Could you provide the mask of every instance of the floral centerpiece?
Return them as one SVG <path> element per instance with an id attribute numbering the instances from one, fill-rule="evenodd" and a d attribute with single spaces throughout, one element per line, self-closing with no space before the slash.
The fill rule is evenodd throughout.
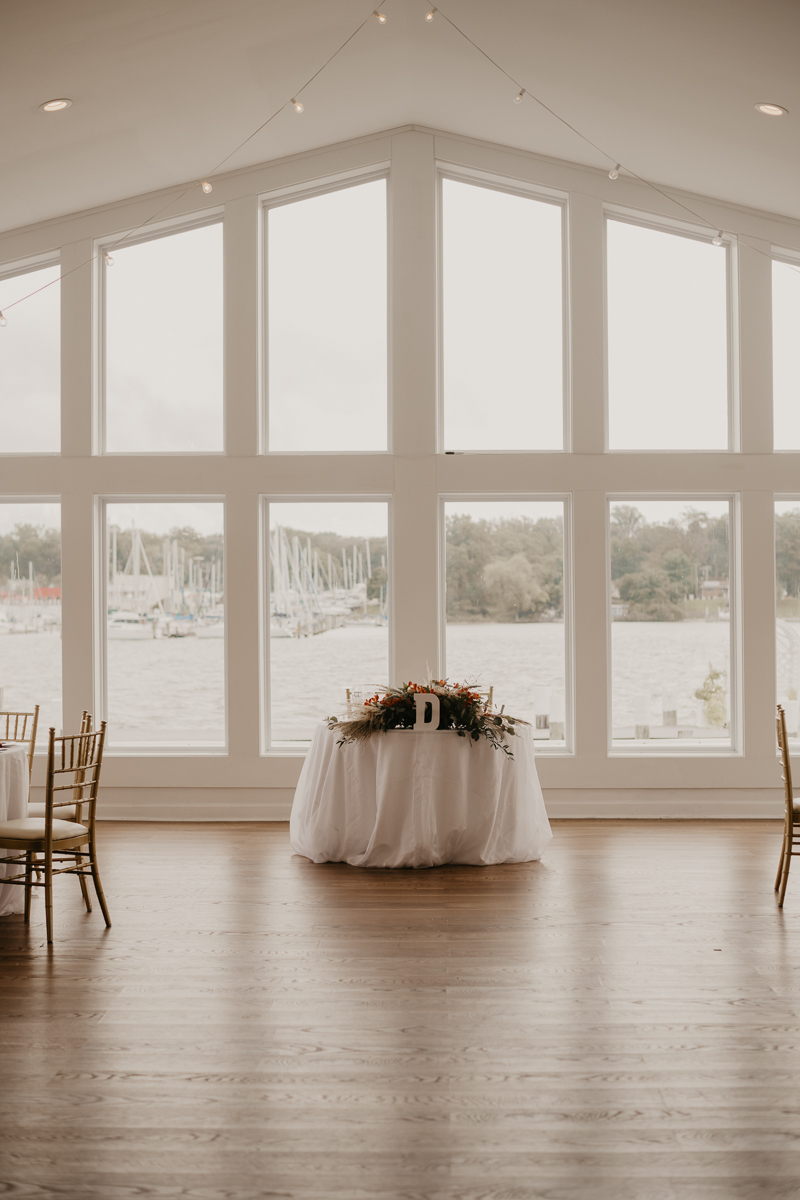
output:
<path id="1" fill-rule="evenodd" d="M 416 694 L 431 694 L 438 697 L 440 714 L 438 729 L 453 730 L 460 736 L 476 741 L 484 736 L 494 748 L 513 758 L 507 739 L 516 735 L 515 725 L 524 725 L 528 722 L 504 714 L 504 707 L 494 713 L 472 685 L 430 679 L 427 684 L 405 683 L 369 697 L 354 717 L 351 713 L 345 720 L 332 716 L 327 719 L 328 728 L 341 733 L 336 745 L 360 741 L 380 732 L 415 727 Z"/>

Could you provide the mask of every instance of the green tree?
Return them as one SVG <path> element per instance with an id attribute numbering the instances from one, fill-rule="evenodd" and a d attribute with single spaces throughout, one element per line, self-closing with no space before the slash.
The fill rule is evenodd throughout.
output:
<path id="1" fill-rule="evenodd" d="M 683 596 L 687 595 L 692 589 L 694 574 L 691 562 L 683 550 L 675 548 L 667 551 L 663 558 L 662 563 L 664 571 L 672 583 L 681 588 Z"/>
<path id="2" fill-rule="evenodd" d="M 717 670 L 709 662 L 709 671 L 701 687 L 695 690 L 694 696 L 704 702 L 704 711 L 708 725 L 721 728 L 727 725 L 727 711 L 724 686 L 725 672 Z"/>
<path id="3" fill-rule="evenodd" d="M 493 603 L 502 619 L 519 619 L 523 616 L 531 617 L 539 615 L 547 607 L 548 595 L 538 582 L 533 568 L 522 552 L 509 557 L 494 559 L 484 570 L 484 586 L 488 599 Z"/>
<path id="4" fill-rule="evenodd" d="M 776 537 L 777 576 L 779 585 L 785 590 L 786 594 L 793 597 L 800 594 L 800 509 L 794 509 L 790 513 L 778 514 L 775 519 Z"/>
<path id="5" fill-rule="evenodd" d="M 36 578 L 40 585 L 58 586 L 61 581 L 61 538 L 59 529 L 50 529 L 26 523 L 18 523 L 10 534 L 0 536 L 0 572 L 7 580 L 17 575 L 28 576 L 30 562 L 32 562 Z"/>
<path id="6" fill-rule="evenodd" d="M 680 603 L 683 597 L 682 589 L 672 581 L 664 571 L 646 571 L 624 576 L 618 583 L 620 598 L 628 604 L 628 613 L 624 619 L 630 621 L 677 621 L 683 619 L 683 610 Z"/>

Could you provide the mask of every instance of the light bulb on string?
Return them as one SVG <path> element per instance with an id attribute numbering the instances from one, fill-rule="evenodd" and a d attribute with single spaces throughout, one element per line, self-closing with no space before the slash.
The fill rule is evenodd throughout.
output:
<path id="1" fill-rule="evenodd" d="M 374 15 L 377 19 L 380 24 L 385 24 L 387 20 L 386 15 L 375 9 Z"/>
<path id="2" fill-rule="evenodd" d="M 622 164 L 618 163 L 608 172 L 608 175 L 611 180 L 615 180 L 619 178 L 619 173 L 621 165 Z"/>
<path id="3" fill-rule="evenodd" d="M 717 246 L 721 246 L 723 242 L 723 231 L 719 230 L 717 234 L 712 240 L 712 245 Z"/>
<path id="4" fill-rule="evenodd" d="M 103 258 L 106 266 L 111 266 L 114 264 L 114 260 L 112 256 L 107 251 L 103 251 Z"/>
<path id="5" fill-rule="evenodd" d="M 4 326 L 3 327 L 7 326 L 7 320 L 1 310 L 0 312 L 0 326 Z"/>
<path id="6" fill-rule="evenodd" d="M 516 104 L 520 104 L 522 102 L 523 98 L 526 93 L 524 87 L 515 97 L 513 102 Z"/>
<path id="7" fill-rule="evenodd" d="M 430 23 L 434 18 L 437 10 L 434 6 L 425 16 L 425 20 Z"/>
<path id="8" fill-rule="evenodd" d="M 201 184 L 202 191 L 207 194 L 212 192 L 213 188 L 211 183 L 207 181 L 203 181 Z"/>
<path id="9" fill-rule="evenodd" d="M 291 99 L 291 103 L 297 113 L 301 113 L 304 111 L 304 107 L 303 103 L 295 99 Z"/>

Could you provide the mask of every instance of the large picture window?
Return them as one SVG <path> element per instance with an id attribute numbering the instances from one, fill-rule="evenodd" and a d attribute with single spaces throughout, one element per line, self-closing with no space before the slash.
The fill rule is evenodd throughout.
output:
<path id="1" fill-rule="evenodd" d="M 726 246 L 610 218 L 607 222 L 608 429 L 611 450 L 702 450 L 727 449 L 729 442 L 729 350 Z"/>
<path id="2" fill-rule="evenodd" d="M 442 381 L 444 416 L 444 449 L 452 451 L 503 450 L 559 450 L 563 448 L 563 297 L 562 206 L 528 196 L 444 177 L 442 182 Z"/>
<path id="3" fill-rule="evenodd" d="M 492 687 L 495 706 L 531 722 L 540 749 L 564 749 L 567 744 L 567 685 L 565 623 L 564 546 L 564 501 L 506 501 L 450 500 L 444 504 L 446 587 L 446 671 L 450 681 L 475 682 L 483 692 Z"/>
<path id="4" fill-rule="evenodd" d="M 707 751 L 733 747 L 733 615 L 735 611 L 731 557 L 731 502 L 724 500 L 693 498 L 658 500 L 626 498 L 610 502 L 612 744 L 616 749 L 670 752 L 702 748 Z"/>
<path id="5" fill-rule="evenodd" d="M 268 448 L 273 451 L 385 451 L 387 447 L 387 180 L 378 179 L 267 208 L 268 382 Z"/>
<path id="6" fill-rule="evenodd" d="M 0 499 L 0 709 L 7 711 L 32 711 L 37 703 L 40 707 L 37 744 L 46 746 L 49 727 L 54 727 L 59 735 L 62 731 L 61 556 L 60 505 L 56 503 L 10 502 Z"/>
<path id="7" fill-rule="evenodd" d="M 316 725 L 325 717 L 343 712 L 347 689 L 364 697 L 389 683 L 389 636 L 390 591 L 387 502 L 269 502 L 268 536 L 269 608 L 267 619 L 269 675 L 269 739 L 272 745 L 306 748 Z"/>
<path id="8" fill-rule="evenodd" d="M 774 445 L 777 450 L 800 450 L 800 336 L 800 264 L 775 261 L 772 268 L 773 385 L 773 417 Z"/>
<path id="9" fill-rule="evenodd" d="M 219 222 L 112 249 L 112 266 L 101 258 L 105 299 L 105 450 L 114 453 L 183 453 L 218 452 L 223 449 L 223 291 L 222 226 Z"/>
<path id="10" fill-rule="evenodd" d="M 225 590 L 223 504 L 216 502 L 151 502 L 106 503 L 105 522 L 107 576 L 104 621 L 108 736 L 111 748 L 168 747 L 199 750 L 223 748 L 226 740 L 224 653 L 224 606 Z"/>
<path id="11" fill-rule="evenodd" d="M 776 686 L 778 703 L 784 707 L 789 737 L 795 751 L 800 743 L 800 495 L 794 499 L 775 502 L 776 580 Z"/>
<path id="12" fill-rule="evenodd" d="M 1 330 L 0 355 L 0 453 L 58 453 L 61 439 L 60 420 L 61 369 L 60 352 L 60 265 L 52 264 L 20 273 L 16 272 L 0 278 L 0 312 L 15 304 L 8 312 L 8 325 Z"/>

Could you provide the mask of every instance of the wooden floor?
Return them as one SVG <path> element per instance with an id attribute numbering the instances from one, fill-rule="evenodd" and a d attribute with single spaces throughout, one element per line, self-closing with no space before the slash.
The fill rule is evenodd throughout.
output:
<path id="1" fill-rule="evenodd" d="M 541 864 L 380 872 L 311 863 L 290 854 L 287 825 L 102 825 L 100 851 L 113 928 L 105 932 L 100 914 L 83 915 L 76 880 L 56 881 L 56 948 L 47 951 L 41 899 L 29 931 L 18 917 L 1 919 L 0 1196 L 122 1200 L 141 1196 L 228 1200 L 263 1197 L 333 1200 L 778 1200 L 800 1197 L 800 862 L 781 913 L 772 891 L 780 838 L 778 822 L 563 822 Z"/>

